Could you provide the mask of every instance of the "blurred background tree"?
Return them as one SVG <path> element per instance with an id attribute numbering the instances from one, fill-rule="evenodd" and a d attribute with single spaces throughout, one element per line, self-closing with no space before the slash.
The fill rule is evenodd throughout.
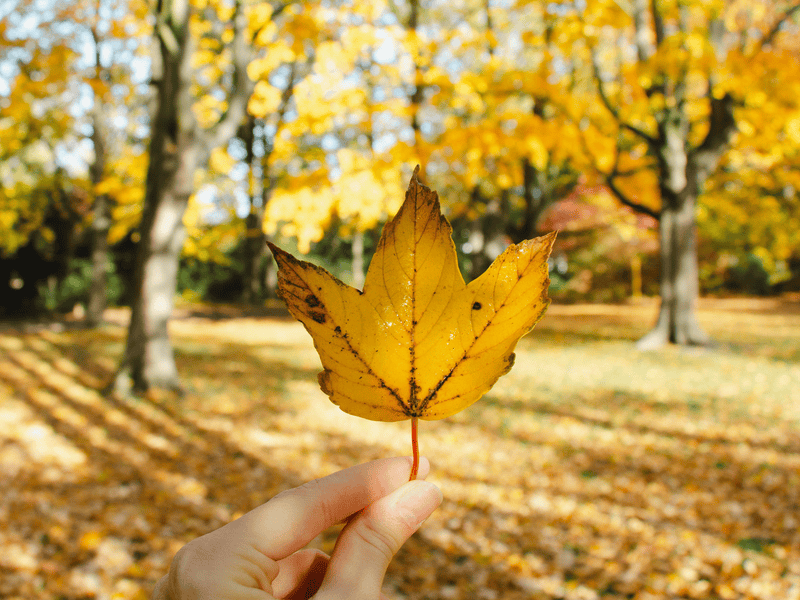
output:
<path id="1" fill-rule="evenodd" d="M 440 192 L 465 272 L 474 277 L 508 244 L 557 227 L 562 231 L 552 262 L 553 295 L 566 301 L 618 301 L 643 294 L 661 297 L 657 326 L 641 345 L 706 342 L 692 312 L 698 293 L 776 293 L 800 289 L 799 219 L 800 77 L 797 72 L 800 3 L 747 0 L 588 2 L 408 0 L 276 3 L 252 0 L 14 0 L 0 8 L 0 278 L 3 316 L 83 307 L 89 324 L 100 324 L 106 302 L 131 304 L 133 317 L 119 385 L 179 387 L 167 330 L 176 289 L 187 300 L 262 303 L 270 296 L 271 260 L 263 250 L 266 235 L 311 256 L 358 286 L 383 221 L 397 209 L 414 164 L 422 164 L 425 182 Z"/>
<path id="2" fill-rule="evenodd" d="M 659 220 L 661 306 L 656 327 L 638 343 L 644 349 L 668 343 L 703 344 L 709 341 L 693 314 L 699 290 L 699 276 L 696 228 L 697 203 L 704 193 L 706 182 L 720 171 L 720 161 L 737 145 L 750 146 L 748 131 L 762 120 L 774 143 L 784 136 L 786 119 L 798 109 L 797 101 L 784 96 L 786 82 L 777 77 L 774 60 L 796 61 L 796 48 L 779 41 L 793 36 L 782 35 L 799 6 L 789 3 L 723 2 L 651 2 L 636 0 L 624 5 L 599 0 L 574 13 L 578 34 L 568 47 L 583 49 L 583 76 L 594 83 L 594 112 L 587 106 L 582 117 L 592 120 L 597 134 L 609 139 L 599 153 L 588 145 L 599 174 L 621 203 Z M 759 111 L 748 110 L 755 104 L 762 105 Z M 735 132 L 744 130 L 735 140 Z"/>

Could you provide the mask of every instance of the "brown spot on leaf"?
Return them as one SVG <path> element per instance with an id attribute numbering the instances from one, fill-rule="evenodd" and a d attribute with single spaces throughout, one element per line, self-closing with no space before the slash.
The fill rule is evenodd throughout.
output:
<path id="1" fill-rule="evenodd" d="M 318 312 L 309 312 L 309 317 L 316 322 L 322 324 L 326 322 L 326 316 L 324 313 Z"/>
<path id="2" fill-rule="evenodd" d="M 306 304 L 310 307 L 317 307 L 321 305 L 321 303 L 319 299 L 313 294 L 309 294 L 305 299 Z"/>
<path id="3" fill-rule="evenodd" d="M 474 310 L 480 310 L 482 307 L 481 303 L 476 301 L 476 302 L 473 303 L 472 308 Z"/>

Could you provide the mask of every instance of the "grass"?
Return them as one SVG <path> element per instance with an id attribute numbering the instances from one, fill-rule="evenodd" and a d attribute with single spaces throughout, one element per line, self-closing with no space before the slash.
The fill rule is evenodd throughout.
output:
<path id="1" fill-rule="evenodd" d="M 402 550 L 391 567 L 385 586 L 391 597 L 422 599 L 507 599 L 800 598 L 800 306 L 787 300 L 704 300 L 699 318 L 718 343 L 713 348 L 636 352 L 632 343 L 653 322 L 655 304 L 552 306 L 534 332 L 519 343 L 515 367 L 481 401 L 450 419 L 420 422 L 421 452 L 432 460 L 431 479 L 443 488 L 445 503 Z M 181 543 L 220 525 L 290 486 L 363 461 L 410 452 L 409 423 L 374 423 L 346 415 L 330 403 L 317 387 L 318 358 L 304 329 L 288 318 L 247 316 L 221 309 L 185 311 L 171 324 L 179 367 L 188 391 L 183 397 L 155 394 L 134 400 L 98 395 L 111 375 L 124 345 L 124 313 L 110 312 L 112 323 L 94 332 L 60 325 L 0 332 L 0 478 L 6 488 L 0 498 L 0 598 L 144 598 Z M 314 545 L 330 551 L 336 529 L 319 536 Z"/>

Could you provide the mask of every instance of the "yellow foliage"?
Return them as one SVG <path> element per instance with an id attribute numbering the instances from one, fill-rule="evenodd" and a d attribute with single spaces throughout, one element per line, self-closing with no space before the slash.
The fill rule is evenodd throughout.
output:
<path id="1" fill-rule="evenodd" d="M 280 228 L 282 235 L 297 238 L 298 248 L 304 254 L 309 252 L 311 243 L 321 240 L 329 222 L 335 202 L 333 195 L 329 189 L 318 190 L 307 187 L 303 187 L 297 190 L 280 190 L 276 192 L 267 207 L 265 230 L 270 233 L 274 233 Z"/>
<path id="2" fill-rule="evenodd" d="M 203 262 L 215 262 L 219 264 L 228 264 L 230 259 L 227 253 L 243 235 L 243 225 L 240 220 L 230 219 L 226 224 L 210 227 L 207 223 L 207 215 L 218 207 L 199 202 L 197 193 L 190 197 L 189 203 L 183 217 L 183 222 L 187 233 L 182 252 L 182 256 L 193 257 Z"/>
<path id="3" fill-rule="evenodd" d="M 227 102 L 219 99 L 211 94 L 204 94 L 193 104 L 193 109 L 198 122 L 201 127 L 206 128 L 210 127 L 216 123 L 227 107 Z"/>
<path id="4" fill-rule="evenodd" d="M 789 119 L 786 124 L 786 131 L 787 135 L 790 140 L 796 147 L 800 147 L 800 113 L 797 113 Z"/>
<path id="5" fill-rule="evenodd" d="M 291 62 L 296 59 L 296 55 L 292 48 L 283 41 L 279 41 L 270 44 L 265 55 L 261 58 L 255 59 L 248 64 L 247 73 L 251 80 L 256 81 L 268 77 L 274 69 L 282 64 Z"/>
<path id="6" fill-rule="evenodd" d="M 402 198 L 402 185 L 397 171 L 388 164 L 376 161 L 371 161 L 361 154 L 348 150 L 341 150 L 336 154 L 341 173 L 332 188 L 333 202 L 332 207 L 342 219 L 355 225 L 358 230 L 372 229 L 378 222 L 397 211 Z"/>
<path id="7" fill-rule="evenodd" d="M 213 64 L 219 57 L 218 53 L 208 49 L 199 49 L 192 54 L 192 66 L 195 68 L 202 66 Z"/>
<path id="8" fill-rule="evenodd" d="M 238 162 L 232 157 L 231 157 L 226 148 L 220 147 L 214 149 L 211 154 L 210 161 L 210 168 L 220 174 L 229 174 Z"/>
<path id="9" fill-rule="evenodd" d="M 539 170 L 543 170 L 546 168 L 548 161 L 548 153 L 546 148 L 540 139 L 529 135 L 527 142 L 529 157 L 533 165 Z"/>
<path id="10" fill-rule="evenodd" d="M 271 21 L 273 10 L 272 6 L 267 2 L 261 1 L 251 5 L 247 14 L 249 27 L 252 32 L 260 32 L 261 29 Z"/>
<path id="11" fill-rule="evenodd" d="M 149 161 L 148 155 L 142 152 L 138 154 L 115 158 L 107 166 L 107 176 L 96 186 L 96 193 L 106 194 L 111 200 L 111 226 L 109 232 L 109 242 L 113 244 L 124 238 L 129 232 L 139 224 L 145 193 L 146 174 Z"/>

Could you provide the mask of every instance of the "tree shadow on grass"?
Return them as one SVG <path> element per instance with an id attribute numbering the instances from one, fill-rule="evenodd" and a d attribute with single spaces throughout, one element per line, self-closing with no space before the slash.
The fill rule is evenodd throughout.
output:
<path id="1" fill-rule="evenodd" d="M 732 434 L 710 436 L 635 421 L 641 413 L 676 415 L 685 423 L 711 406 L 712 398 L 693 398 L 699 409 L 677 409 L 671 403 L 615 390 L 602 390 L 590 399 L 574 397 L 559 403 L 490 396 L 452 419 L 452 432 L 466 440 L 485 439 L 487 455 L 509 444 L 555 459 L 542 469 L 500 464 L 485 476 L 436 466 L 436 475 L 477 493 L 453 495 L 396 556 L 387 579 L 388 589 L 414 599 L 630 598 L 646 590 L 654 597 L 714 597 L 758 578 L 745 559 L 767 576 L 777 573 L 773 597 L 788 597 L 790 585 L 800 583 L 796 569 L 800 539 L 786 517 L 797 513 L 796 438 L 768 443 Z M 93 395 L 90 384 L 109 372 L 95 347 L 76 353 L 41 336 L 23 338 L 25 352 L 1 361 L 0 378 L 35 415 L 86 455 L 86 465 L 53 481 L 43 476 L 34 453 L 26 456 L 27 466 L 11 481 L 3 510 L 19 516 L 6 533 L 6 540 L 32 541 L 39 554 L 29 579 L 41 588 L 17 593 L 23 597 L 86 598 L 72 578 L 76 574 L 109 593 L 124 580 L 149 590 L 178 546 L 307 478 L 298 464 L 276 464 L 270 448 L 246 447 L 196 416 L 200 406 L 187 412 L 185 398 L 149 396 L 137 400 Z M 315 386 L 316 367 L 302 368 L 289 361 L 258 358 L 247 345 L 221 345 L 216 353 L 180 357 L 184 376 L 247 388 L 260 382 L 269 392 L 249 406 L 237 406 L 231 423 L 266 422 L 263 409 L 280 414 L 291 408 L 269 397 L 289 393 L 286 382 L 296 381 Z M 314 431 L 315 442 L 338 469 L 385 455 L 385 448 L 356 442 L 341 434 Z M 322 535 L 318 543 L 330 551 L 338 528 Z M 538 423 L 536 428 L 513 422 L 515 414 Z M 519 497 L 514 507 L 490 499 Z M 778 550 L 785 551 L 785 565 L 779 564 Z M 56 374 L 72 379 L 73 388 Z M 615 445 L 614 436 L 629 438 Z M 761 460 L 771 450 L 774 460 Z M 113 336 L 102 343 L 120 343 Z"/>
<path id="2" fill-rule="evenodd" d="M 184 543 L 218 527 L 285 489 L 302 484 L 308 477 L 303 464 L 275 464 L 271 448 L 245 447 L 226 434 L 185 412 L 179 398 L 103 396 L 85 384 L 102 378 L 105 367 L 86 356 L 79 366 L 46 338 L 22 335 L 15 351 L 0 355 L 0 390 L 12 390 L 9 400 L 29 413 L 30 424 L 43 423 L 72 454 L 83 458 L 70 467 L 48 465 L 12 437 L 9 445 L 18 446 L 19 469 L 7 481 L 5 498 L 0 504 L 0 514 L 16 516 L 6 525 L 2 540 L 7 547 L 24 546 L 31 557 L 25 568 L 13 569 L 0 588 L 2 595 L 74 600 L 97 595 L 110 597 L 115 591 L 137 589 L 145 596 L 165 571 L 174 552 Z M 315 442 L 339 469 L 386 456 L 384 448 L 356 442 L 339 433 L 315 432 Z M 275 363 L 275 372 L 311 381 L 316 372 Z M 323 533 L 314 545 L 331 551 L 340 526 Z M 263 371 L 263 361 L 236 357 L 254 371 Z M 228 379 L 233 374 L 221 364 L 220 373 Z M 235 418 L 248 420 L 247 409 Z"/>
<path id="3" fill-rule="evenodd" d="M 797 432 L 785 432 L 789 440 L 768 442 L 748 439 L 742 435 L 690 434 L 675 428 L 654 427 L 616 420 L 612 415 L 618 406 L 609 402 L 607 417 L 587 416 L 574 408 L 485 397 L 480 405 L 456 418 L 472 437 L 478 429 L 489 447 L 496 448 L 507 442 L 526 445 L 532 455 L 546 458 L 531 463 L 546 466 L 507 482 L 532 497 L 532 509 L 545 511 L 559 504 L 572 506 L 572 512 L 580 512 L 580 506 L 597 508 L 623 521 L 630 519 L 662 532 L 672 528 L 712 537 L 719 545 L 736 545 L 745 540 L 764 540 L 790 548 L 800 548 L 796 517 L 800 501 L 798 478 L 800 443 Z M 534 419 L 536 428 L 505 421 L 492 414 L 498 405 Z M 451 472 L 448 476 L 467 484 L 498 485 L 499 481 Z"/>
<path id="4" fill-rule="evenodd" d="M 83 459 L 69 469 L 44 465 L 19 442 L 13 441 L 19 464 L 7 484 L 3 513 L 17 515 L 5 526 L 4 543 L 23 545 L 35 559 L 23 574 L 31 586 L 39 586 L 36 598 L 82 598 L 93 594 L 110 595 L 121 585 L 149 590 L 166 568 L 171 557 L 180 545 L 221 525 L 285 489 L 303 483 L 294 465 L 274 465 L 265 453 L 255 453 L 231 440 L 228 436 L 182 415 L 180 410 L 152 400 L 105 397 L 83 384 L 77 374 L 102 372 L 102 365 L 74 364 L 55 347 L 49 350 L 23 336 L 21 349 L 0 356 L 0 383 L 12 391 L 12 398 L 26 407 L 34 421 L 43 423 Z"/>
<path id="5" fill-rule="evenodd" d="M 30 597 L 76 599 L 96 594 L 110 595 L 121 585 L 137 586 L 146 594 L 166 568 L 171 556 L 183 543 L 221 525 L 286 488 L 301 484 L 305 479 L 296 465 L 275 465 L 266 453 L 254 453 L 213 429 L 207 428 L 183 414 L 179 398 L 165 403 L 164 399 L 103 397 L 80 382 L 87 372 L 102 375 L 103 365 L 82 363 L 80 368 L 59 352 L 59 348 L 38 338 L 22 340 L 22 348 L 1 360 L 0 381 L 13 390 L 13 396 L 59 437 L 86 457 L 81 466 L 52 480 L 44 476 L 35 454 L 21 455 L 25 466 L 7 483 L 13 497 L 6 496 L 4 510 L 19 516 L 7 527 L 5 542 L 30 543 L 37 562 L 25 572 L 14 570 L 4 591 Z M 387 584 L 391 589 L 408 591 L 411 597 L 439 597 L 430 581 L 424 586 L 413 576 L 433 564 L 444 565 L 441 574 L 450 582 L 469 561 L 460 555 L 451 556 L 436 545 L 416 538 L 396 559 Z M 339 433 L 315 432 L 315 442 L 338 469 L 386 456 L 384 447 L 356 442 Z M 330 552 L 341 527 L 324 532 L 314 544 Z M 314 375 L 301 369 L 291 375 L 309 379 Z M 451 561 L 458 571 L 450 571 Z M 261 367 L 257 360 L 250 367 Z"/>
<path id="6" fill-rule="evenodd" d="M 561 415 L 531 436 L 516 436 L 501 424 L 492 425 L 478 414 L 457 424 L 453 435 L 467 439 L 485 439 L 487 468 L 476 476 L 456 467 L 437 470 L 445 486 L 457 484 L 461 498 L 449 512 L 445 530 L 434 531 L 434 538 L 452 563 L 453 554 L 466 565 L 459 575 L 473 584 L 473 597 L 481 586 L 493 589 L 499 598 L 515 598 L 521 587 L 529 592 L 526 598 L 633 598 L 646 592 L 655 597 L 716 597 L 737 586 L 764 586 L 764 598 L 789 596 L 800 582 L 800 552 L 797 517 L 800 498 L 797 482 L 800 463 L 794 450 L 749 449 L 745 444 L 724 442 L 689 442 L 666 433 L 639 430 L 629 431 L 623 444 L 604 434 L 608 425 L 583 422 L 587 431 L 581 435 L 573 426 L 560 430 Z M 532 457 L 527 465 L 495 464 L 509 443 L 517 446 L 523 440 Z M 507 498 L 518 498 L 512 511 Z M 505 595 L 506 584 L 518 591 Z M 485 498 L 501 498 L 497 506 Z"/>
<path id="7" fill-rule="evenodd" d="M 175 357 L 186 393 L 202 395 L 212 393 L 221 393 L 232 388 L 230 383 L 235 382 L 234 390 L 256 390 L 260 396 L 252 400 L 253 410 L 291 412 L 294 408 L 289 398 L 287 384 L 294 381 L 313 382 L 315 386 L 320 366 L 301 367 L 291 363 L 291 358 L 297 349 L 308 350 L 308 345 L 298 348 L 281 346 L 280 351 L 288 358 L 264 358 L 253 354 L 260 346 L 213 340 L 190 343 L 181 341 L 176 344 Z M 114 348 L 121 353 L 121 342 L 118 335 L 107 331 L 83 340 L 84 344 L 66 343 L 53 336 L 44 335 L 48 343 L 68 359 L 80 364 L 82 384 L 104 390 L 113 375 L 113 361 L 98 362 L 97 354 L 106 354 Z M 171 407 L 175 409 L 182 404 L 169 395 L 161 396 L 164 409 Z M 138 399 L 144 401 L 148 398 L 146 394 Z"/>
<path id="8" fill-rule="evenodd" d="M 237 304 L 214 304 L 194 305 L 186 307 L 180 307 L 175 310 L 172 319 L 189 319 L 194 318 L 205 319 L 213 321 L 230 320 L 244 318 L 266 318 L 294 322 L 293 318 L 282 301 L 261 305 L 248 306 Z"/>
<path id="9" fill-rule="evenodd" d="M 482 423 L 482 412 L 504 409 L 517 413 L 526 413 L 552 417 L 568 418 L 591 426 L 609 430 L 622 430 L 639 434 L 650 434 L 683 440 L 696 444 L 703 443 L 733 445 L 744 445 L 756 449 L 767 449 L 789 454 L 800 454 L 800 432 L 794 432 L 785 428 L 780 431 L 784 440 L 765 439 L 765 432 L 754 432 L 759 439 L 748 438 L 733 432 L 726 434 L 713 431 L 700 432 L 690 431 L 673 426 L 637 423 L 636 418 L 642 415 L 660 415 L 667 418 L 674 416 L 676 420 L 694 428 L 693 419 L 700 417 L 703 411 L 717 412 L 717 407 L 725 406 L 726 400 L 712 395 L 696 394 L 687 397 L 684 402 L 656 400 L 649 395 L 614 389 L 592 390 L 591 398 L 581 397 L 565 398 L 558 402 L 538 401 L 533 398 L 522 400 L 515 397 L 504 397 L 489 393 L 465 416 L 459 415 L 457 419 L 476 424 Z M 519 442 L 531 441 L 518 436 Z"/>

